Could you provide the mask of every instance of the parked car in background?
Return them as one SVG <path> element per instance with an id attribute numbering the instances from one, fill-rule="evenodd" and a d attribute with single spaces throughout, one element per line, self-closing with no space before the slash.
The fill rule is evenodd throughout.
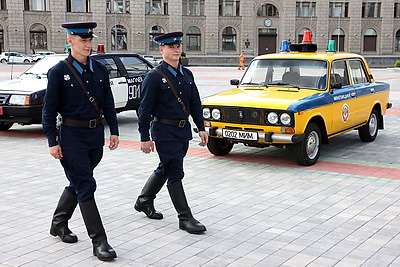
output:
<path id="1" fill-rule="evenodd" d="M 319 157 L 322 143 L 328 143 L 329 139 L 352 130 L 357 130 L 360 140 L 364 142 L 373 142 L 377 136 L 379 129 L 384 129 L 384 120 L 383 116 L 392 105 L 389 101 L 390 84 L 375 81 L 365 59 L 359 54 L 335 52 L 336 44 L 331 40 L 327 52 L 317 52 L 317 45 L 311 42 L 311 33 L 306 31 L 303 37 L 309 37 L 300 44 L 293 44 L 289 46 L 287 41 L 281 45 L 281 52 L 259 56 L 252 60 L 241 80 L 231 80 L 231 84 L 238 87 L 206 98 L 202 101 L 206 130 L 210 137 L 207 146 L 211 153 L 220 156 L 227 155 L 235 144 L 241 143 L 247 146 L 260 148 L 274 146 L 290 149 L 299 165 L 309 166 L 315 164 Z"/>
<path id="2" fill-rule="evenodd" d="M 68 54 L 58 54 L 54 55 L 47 55 L 21 74 L 17 79 L 0 82 L 0 130 L 8 130 L 15 122 L 23 125 L 32 124 L 40 124 L 42 116 L 42 107 L 47 85 L 47 73 L 49 69 L 61 60 L 66 58 Z M 142 82 L 146 74 L 153 68 L 152 64 L 137 54 L 111 54 L 96 54 L 90 56 L 106 66 L 109 74 L 110 83 L 114 98 L 116 111 L 120 112 L 128 110 L 137 110 L 139 106 L 141 87 Z"/>
<path id="3" fill-rule="evenodd" d="M 160 58 L 160 60 L 155 58 L 153 55 L 143 55 L 142 57 L 149 61 L 150 62 L 155 66 L 159 65 L 162 61 Z"/>
<path id="4" fill-rule="evenodd" d="M 33 62 L 33 58 L 30 56 L 25 55 L 21 53 L 15 52 L 4 52 L 0 54 L 0 62 L 3 63 L 29 63 Z"/>
<path id="5" fill-rule="evenodd" d="M 41 52 L 36 52 L 36 53 L 32 55 L 32 58 L 33 62 L 37 62 L 38 61 L 47 55 L 51 55 L 55 54 L 55 52 L 49 51 L 43 51 Z"/>

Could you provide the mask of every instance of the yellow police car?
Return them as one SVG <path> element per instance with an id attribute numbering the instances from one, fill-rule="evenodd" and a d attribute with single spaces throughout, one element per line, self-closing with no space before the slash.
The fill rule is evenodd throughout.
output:
<path id="1" fill-rule="evenodd" d="M 379 129 L 384 129 L 383 116 L 392 103 L 388 103 L 390 86 L 386 83 L 375 81 L 364 58 L 354 53 L 336 53 L 334 41 L 329 41 L 327 52 L 317 52 L 317 46 L 311 40 L 311 32 L 305 32 L 303 42 L 299 44 L 290 44 L 286 41 L 282 41 L 280 53 L 262 55 L 253 59 L 241 80 L 231 80 L 231 84 L 238 87 L 206 98 L 202 102 L 206 129 L 209 135 L 208 149 L 213 154 L 221 156 L 229 153 L 235 144 L 240 143 L 253 147 L 267 147 L 271 145 L 291 149 L 298 164 L 306 166 L 315 164 L 319 158 L 321 145 L 333 137 L 357 128 L 361 140 L 365 142 L 374 141 Z"/>

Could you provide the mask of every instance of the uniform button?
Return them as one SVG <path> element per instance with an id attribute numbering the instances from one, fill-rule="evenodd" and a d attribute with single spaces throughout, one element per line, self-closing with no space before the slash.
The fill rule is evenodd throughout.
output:
<path id="1" fill-rule="evenodd" d="M 178 83 L 181 84 L 181 82 Z"/>
<path id="2" fill-rule="evenodd" d="M 90 81 L 86 81 L 87 85 L 89 82 Z"/>

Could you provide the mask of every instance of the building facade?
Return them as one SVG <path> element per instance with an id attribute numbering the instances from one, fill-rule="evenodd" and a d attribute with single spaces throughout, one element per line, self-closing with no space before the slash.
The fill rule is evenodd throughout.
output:
<path id="1" fill-rule="evenodd" d="M 281 40 L 288 40 L 293 43 L 301 40 L 304 31 L 311 30 L 314 40 L 323 50 L 329 39 L 338 40 L 338 50 L 359 53 L 365 55 L 400 55 L 400 0 L 388 0 L 374 1 L 358 0 L 328 1 L 324 0 L 306 1 L 280 0 L 0 0 L 0 50 L 22 52 L 29 54 L 35 51 L 50 50 L 63 53 L 65 46 L 65 33 L 60 24 L 67 21 L 97 21 L 95 45 L 104 44 L 106 52 L 134 52 L 142 54 L 157 54 L 157 47 L 152 38 L 160 34 L 173 31 L 184 31 L 184 52 L 188 55 L 227 56 L 232 55 L 236 56 L 245 50 L 246 55 L 255 55 L 277 52 Z"/>

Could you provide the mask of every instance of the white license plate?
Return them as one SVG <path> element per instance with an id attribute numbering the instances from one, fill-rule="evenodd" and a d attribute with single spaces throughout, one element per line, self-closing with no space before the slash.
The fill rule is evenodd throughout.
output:
<path id="1" fill-rule="evenodd" d="M 240 131 L 234 130 L 222 129 L 222 133 L 223 137 L 235 139 L 246 140 L 258 141 L 258 133 L 256 132 L 254 132 Z"/>

